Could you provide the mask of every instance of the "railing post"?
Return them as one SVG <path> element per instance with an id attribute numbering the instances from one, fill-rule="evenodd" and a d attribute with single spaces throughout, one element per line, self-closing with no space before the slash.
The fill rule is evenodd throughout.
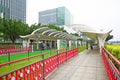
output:
<path id="1" fill-rule="evenodd" d="M 119 73 L 119 70 L 117 69 L 117 67 L 115 67 L 115 64 L 113 64 L 113 62 L 111 61 L 114 60 L 118 65 L 120 65 L 119 61 L 110 53 L 105 48 L 102 48 L 102 56 L 104 61 L 104 65 L 105 65 L 107 71 L 108 77 L 110 80 L 120 80 L 120 73 Z M 112 59 L 112 60 L 111 59 Z"/>
<path id="2" fill-rule="evenodd" d="M 0 80 L 2 80 L 2 77 L 0 77 Z"/>
<path id="3" fill-rule="evenodd" d="M 29 59 L 29 48 L 28 50 L 28 61 Z"/>
<path id="4" fill-rule="evenodd" d="M 10 62 L 10 53 L 8 49 L 8 62 Z M 9 65 L 10 65 L 10 64 L 9 63 Z"/>
<path id="5" fill-rule="evenodd" d="M 59 57 L 58 54 L 59 56 L 59 51 L 57 49 L 57 67 L 59 67 Z"/>
<path id="6" fill-rule="evenodd" d="M 52 56 L 52 48 L 50 48 L 50 56 Z"/>
<path id="7" fill-rule="evenodd" d="M 17 69 L 16 74 L 16 80 L 18 80 L 18 76 L 19 74 Z"/>
<path id="8" fill-rule="evenodd" d="M 74 56 L 74 47 L 72 50 L 73 58 Z"/>
<path id="9" fill-rule="evenodd" d="M 66 49 L 66 63 L 67 61 L 67 47 Z"/>
<path id="10" fill-rule="evenodd" d="M 44 71 L 44 53 L 42 56 L 42 76 L 43 80 L 45 80 Z"/>

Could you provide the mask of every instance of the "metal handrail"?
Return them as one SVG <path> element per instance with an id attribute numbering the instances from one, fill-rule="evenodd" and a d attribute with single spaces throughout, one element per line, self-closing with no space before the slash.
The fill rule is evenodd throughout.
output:
<path id="1" fill-rule="evenodd" d="M 112 55 L 109 51 L 104 48 L 102 48 L 102 56 L 104 63 L 104 64 L 106 68 L 106 72 L 107 70 L 109 80 L 120 80 L 120 72 L 118 68 L 116 67 L 112 61 L 113 60 L 118 64 L 116 65 L 120 66 L 120 61 Z M 111 59 L 112 59 L 112 60 L 111 61 Z"/>
<path id="2" fill-rule="evenodd" d="M 62 53 L 58 54 L 55 55 L 45 59 L 44 56 L 44 54 L 48 54 L 51 52 L 46 52 L 43 54 L 41 54 L 42 58 L 42 60 L 36 62 L 31 64 L 17 69 L 2 75 L 0 75 L 0 80 L 5 80 L 3 79 L 10 80 L 14 80 L 12 79 L 17 80 L 45 80 L 45 77 L 58 67 L 65 62 L 71 58 L 77 55 L 78 53 L 78 48 L 76 48 L 69 54 L 71 55 L 66 55 L 66 53 Z M 67 56 L 70 58 L 65 57 Z"/>
<path id="3" fill-rule="evenodd" d="M 115 61 L 120 67 L 120 61 L 115 57 L 107 50 L 104 48 L 102 49 Z"/>

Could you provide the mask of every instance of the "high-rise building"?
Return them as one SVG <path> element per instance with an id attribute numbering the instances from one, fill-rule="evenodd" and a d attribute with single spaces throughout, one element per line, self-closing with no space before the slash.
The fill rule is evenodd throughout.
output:
<path id="1" fill-rule="evenodd" d="M 0 17 L 3 17 L 7 19 L 13 19 L 20 20 L 25 23 L 26 23 L 26 0 L 0 0 Z"/>
<path id="2" fill-rule="evenodd" d="M 64 25 L 68 25 L 72 23 L 72 16 L 68 9 L 64 7 L 59 7 L 57 8 L 51 9 L 39 12 L 39 21 L 37 21 L 43 25 L 54 24 L 60 26 Z"/>

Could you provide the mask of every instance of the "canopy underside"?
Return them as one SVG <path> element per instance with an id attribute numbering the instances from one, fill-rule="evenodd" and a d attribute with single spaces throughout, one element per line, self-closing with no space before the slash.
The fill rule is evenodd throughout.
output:
<path id="1" fill-rule="evenodd" d="M 51 29 L 47 27 L 43 27 L 38 29 L 37 29 L 30 34 L 25 36 L 21 36 L 19 37 L 28 39 L 41 40 L 55 40 L 59 39 L 68 40 L 76 40 L 81 38 L 79 37 L 77 37 L 73 35 L 63 32 L 55 30 L 56 29 Z"/>

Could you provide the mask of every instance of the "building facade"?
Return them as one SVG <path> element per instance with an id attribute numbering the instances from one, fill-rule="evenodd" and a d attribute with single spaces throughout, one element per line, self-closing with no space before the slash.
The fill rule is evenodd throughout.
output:
<path id="1" fill-rule="evenodd" d="M 53 24 L 58 26 L 67 25 L 68 25 L 72 23 L 72 16 L 68 9 L 64 7 L 57 7 L 59 8 L 51 9 L 39 12 L 39 21 L 37 21 L 43 25 Z"/>
<path id="2" fill-rule="evenodd" d="M 24 23 L 26 23 L 26 0 L 0 0 L 0 17 L 8 19 L 13 19 L 20 20 Z"/>

